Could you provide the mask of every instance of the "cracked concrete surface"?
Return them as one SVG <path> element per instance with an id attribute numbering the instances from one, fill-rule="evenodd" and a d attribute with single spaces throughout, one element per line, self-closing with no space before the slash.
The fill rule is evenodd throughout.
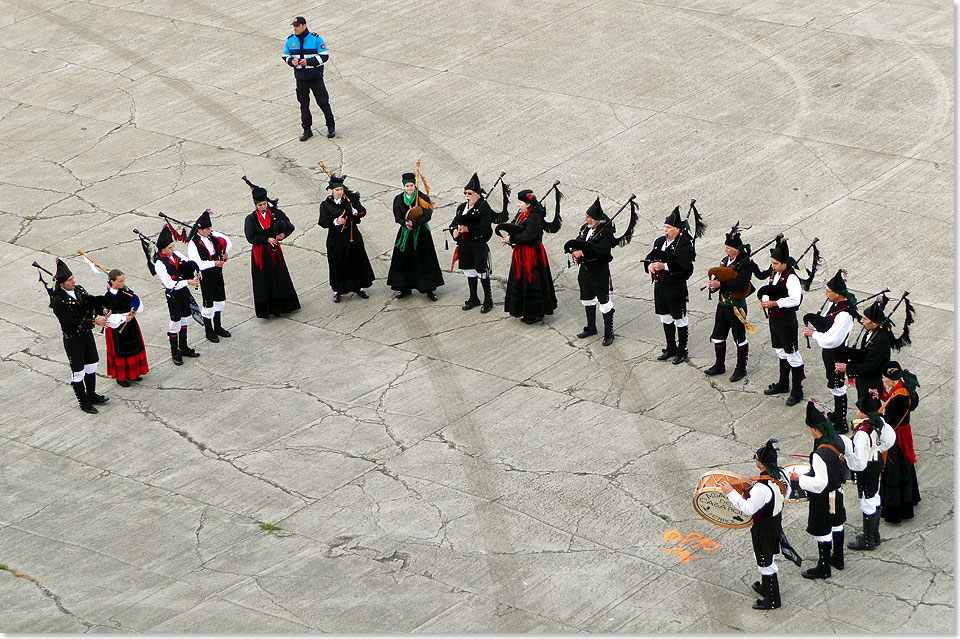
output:
<path id="1" fill-rule="evenodd" d="M 548 3 L 319 3 L 298 10 L 331 46 L 327 77 L 339 135 L 301 143 L 291 73 L 279 60 L 292 9 L 279 2 L 58 0 L 0 0 L 0 265 L 8 274 L 0 298 L 0 632 L 735 632 L 954 633 L 953 13 L 933 3 L 861 0 L 773 3 L 757 0 L 559 0 Z M 824 582 L 805 581 L 793 565 L 781 560 L 783 608 L 769 614 L 750 610 L 756 577 L 748 533 L 712 527 L 689 504 L 701 473 L 717 468 L 752 474 L 751 453 L 773 435 L 785 454 L 808 452 L 802 412 L 761 394 L 777 370 L 766 327 L 754 304 L 749 376 L 739 383 L 704 377 L 715 305 L 697 290 L 722 251 L 723 232 L 739 219 L 755 246 L 782 230 L 798 251 L 817 235 L 825 262 L 802 310 L 819 308 L 825 278 L 847 267 L 855 293 L 909 289 L 917 312 L 913 345 L 895 356 L 920 377 L 922 401 L 913 421 L 922 500 L 914 521 L 881 527 L 884 544 L 868 556 L 847 552 L 846 569 Z M 434 238 L 443 267 L 450 268 L 441 234 L 474 170 L 486 186 L 502 169 L 512 187 L 543 191 L 558 178 L 566 195 L 563 232 L 545 239 L 561 306 L 545 325 L 526 327 L 501 313 L 460 312 L 466 289 L 462 275 L 446 273 L 439 301 L 391 299 L 384 285 L 396 231 L 390 210 L 400 177 L 419 157 L 437 204 Z M 78 248 L 108 268 L 122 268 L 148 309 L 141 319 L 152 370 L 142 383 L 123 390 L 101 375 L 100 390 L 112 398 L 96 418 L 80 413 L 71 394 L 58 326 L 30 264 L 66 257 L 83 285 L 97 293 L 104 285 L 76 259 Z M 157 211 L 192 220 L 207 206 L 236 247 L 225 271 L 229 302 L 223 319 L 235 337 L 212 346 L 194 326 L 190 338 L 203 357 L 175 368 L 168 357 L 164 295 L 147 272 L 132 228 L 158 233 Z M 709 224 L 690 287 L 691 361 L 676 367 L 656 361 L 663 337 L 640 261 L 670 209 L 695 197 Z M 636 192 L 641 216 L 632 246 L 614 252 L 615 343 L 576 339 L 583 321 L 576 280 L 560 249 L 595 196 L 611 211 Z M 255 319 L 242 223 L 252 204 L 241 174 L 269 188 L 296 226 L 285 251 L 304 309 L 281 320 Z M 330 301 L 323 230 L 315 225 L 326 182 L 317 161 L 348 175 L 370 211 L 362 228 L 377 280 L 369 300 Z M 667 529 L 709 535 L 720 547 L 686 563 L 661 550 Z M 805 529 L 805 506 L 787 505 L 785 531 L 808 564 L 817 552 Z M 827 398 L 818 350 L 805 350 L 808 396 Z M 502 301 L 510 253 L 492 242 L 494 300 Z M 848 489 L 849 538 L 860 528 L 854 493 Z"/>

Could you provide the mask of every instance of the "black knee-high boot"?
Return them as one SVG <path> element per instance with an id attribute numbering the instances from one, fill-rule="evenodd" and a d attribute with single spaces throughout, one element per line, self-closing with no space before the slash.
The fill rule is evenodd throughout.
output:
<path id="1" fill-rule="evenodd" d="M 790 389 L 790 367 L 789 362 L 785 359 L 779 359 L 779 378 L 777 382 L 771 384 L 762 392 L 766 395 L 774 395 L 788 392 Z"/>
<path id="2" fill-rule="evenodd" d="M 85 375 L 84 380 L 87 397 L 91 404 L 95 405 L 105 403 L 110 400 L 106 397 L 96 393 L 96 373 L 90 373 Z"/>
<path id="3" fill-rule="evenodd" d="M 676 328 L 674 323 L 665 324 L 663 326 L 666 342 L 666 348 L 662 349 L 662 353 L 657 358 L 660 362 L 675 357 L 677 353 L 676 336 Z"/>
<path id="4" fill-rule="evenodd" d="M 677 365 L 686 360 L 688 355 L 687 347 L 688 339 L 688 326 L 684 326 L 680 327 L 677 327 L 678 339 L 677 353 L 672 362 L 672 364 Z"/>
<path id="5" fill-rule="evenodd" d="M 183 326 L 181 329 L 179 335 L 179 348 L 181 356 L 195 358 L 201 355 L 187 345 L 187 327 Z"/>
<path id="6" fill-rule="evenodd" d="M 614 340 L 613 317 L 616 309 L 612 309 L 606 313 L 602 313 L 602 317 L 604 326 L 604 337 L 602 341 L 603 346 L 610 346 Z"/>
<path id="7" fill-rule="evenodd" d="M 802 380 L 805 378 L 804 367 L 805 366 L 801 365 L 797 367 L 791 367 L 792 388 L 789 396 L 785 402 L 787 406 L 792 406 L 800 403 L 803 399 L 803 395 Z"/>
<path id="8" fill-rule="evenodd" d="M 203 319 L 205 331 L 205 336 L 207 340 L 213 343 L 219 343 L 219 338 L 216 333 L 211 319 L 205 317 Z"/>
<path id="9" fill-rule="evenodd" d="M 844 570 L 844 530 L 840 531 L 835 531 L 832 533 L 833 543 L 832 553 L 830 562 L 832 567 L 838 570 Z"/>
<path id="10" fill-rule="evenodd" d="M 172 360 L 175 365 L 179 366 L 183 364 L 183 362 L 178 343 L 178 335 L 174 334 L 168 334 L 169 341 L 171 346 L 171 350 Z"/>
<path id="11" fill-rule="evenodd" d="M 487 313 L 493 309 L 493 303 L 491 290 L 491 286 L 489 278 L 480 278 L 480 282 L 484 293 L 484 299 L 481 308 L 481 313 Z"/>
<path id="12" fill-rule="evenodd" d="M 818 542 L 818 546 L 819 556 L 817 565 L 802 572 L 801 576 L 808 579 L 823 579 L 830 578 L 831 574 L 831 567 L 830 563 L 832 546 L 832 541 Z"/>
<path id="13" fill-rule="evenodd" d="M 462 310 L 467 311 L 481 305 L 481 303 L 477 295 L 477 277 L 467 277 L 469 292 L 469 298 L 464 303 L 461 308 Z"/>
<path id="14" fill-rule="evenodd" d="M 744 344 L 737 347 L 737 362 L 733 373 L 729 379 L 732 383 L 738 381 L 746 376 L 746 368 L 748 360 L 749 350 L 749 344 Z"/>
<path id="15" fill-rule="evenodd" d="M 233 335 L 230 332 L 222 327 L 221 318 L 221 310 L 214 313 L 213 324 L 214 331 L 219 337 L 229 338 Z"/>
<path id="16" fill-rule="evenodd" d="M 88 399 L 84 386 L 84 382 L 72 382 L 71 385 L 72 386 L 78 401 L 80 408 L 85 412 L 91 414 L 96 414 L 99 412 Z"/>
<path id="17" fill-rule="evenodd" d="M 725 364 L 726 342 L 714 343 L 716 360 L 714 365 L 704 371 L 705 374 L 709 376 L 719 375 L 725 372 Z"/>
<path id="18" fill-rule="evenodd" d="M 586 315 L 587 323 L 581 332 L 576 336 L 579 338 L 584 338 L 598 334 L 596 323 L 597 305 L 589 305 L 584 307 Z"/>
<path id="19" fill-rule="evenodd" d="M 845 434 L 849 431 L 846 418 L 848 399 L 847 393 L 840 396 L 834 396 L 834 411 L 828 413 L 827 417 L 833 424 L 838 434 Z"/>

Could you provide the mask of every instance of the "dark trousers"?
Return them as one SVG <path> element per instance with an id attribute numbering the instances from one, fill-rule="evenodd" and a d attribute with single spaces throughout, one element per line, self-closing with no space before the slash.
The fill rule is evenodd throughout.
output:
<path id="1" fill-rule="evenodd" d="M 310 109 L 310 94 L 311 90 L 325 118 L 326 127 L 334 127 L 334 117 L 329 102 L 329 97 L 322 77 L 311 79 L 296 79 L 296 93 L 301 111 L 301 123 L 305 130 L 311 128 L 313 121 Z"/>

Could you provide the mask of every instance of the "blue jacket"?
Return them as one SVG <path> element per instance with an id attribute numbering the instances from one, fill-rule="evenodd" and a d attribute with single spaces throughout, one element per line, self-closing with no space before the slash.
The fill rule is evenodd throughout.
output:
<path id="1" fill-rule="evenodd" d="M 300 79 L 314 79 L 323 77 L 323 66 L 329 57 L 329 52 L 322 38 L 314 32 L 305 31 L 302 35 L 291 34 L 286 41 L 284 53 L 282 57 L 289 66 L 293 67 L 293 59 L 304 59 L 308 62 L 306 67 L 295 67 L 295 78 Z"/>

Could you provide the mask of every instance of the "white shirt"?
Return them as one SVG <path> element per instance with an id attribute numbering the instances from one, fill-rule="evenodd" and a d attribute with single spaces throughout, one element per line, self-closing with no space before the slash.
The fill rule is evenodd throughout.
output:
<path id="1" fill-rule="evenodd" d="M 787 309 L 799 307 L 802 297 L 802 287 L 798 277 L 793 273 L 786 280 L 786 284 L 788 295 L 776 301 L 778 307 Z M 775 285 L 781 280 L 781 274 L 775 272 L 771 284 Z M 769 301 L 769 296 L 763 295 L 761 301 Z"/>
<path id="2" fill-rule="evenodd" d="M 740 495 L 738 491 L 734 490 L 726 495 L 729 501 L 739 510 L 745 515 L 751 517 L 773 499 L 775 498 L 774 490 L 763 481 L 757 481 L 751 488 L 747 498 Z M 789 498 L 791 491 L 790 483 L 788 479 L 784 481 L 787 491 L 784 499 Z"/>
<path id="3" fill-rule="evenodd" d="M 201 260 L 199 252 L 194 242 L 188 242 L 188 253 L 189 259 L 197 264 L 201 270 L 206 270 L 217 266 L 213 260 Z M 204 245 L 208 252 L 212 257 L 215 253 L 215 246 L 211 240 L 202 236 L 197 237 Z M 229 253 L 232 249 L 232 242 L 225 235 L 212 231 L 210 236 L 215 236 L 226 241 L 225 253 Z"/>
<path id="4" fill-rule="evenodd" d="M 824 332 L 814 331 L 812 336 L 821 348 L 826 349 L 833 349 L 845 345 L 853 324 L 853 319 L 850 313 L 846 311 L 842 311 L 835 316 L 832 326 L 828 331 Z M 824 316 L 832 309 L 832 304 L 820 315 Z"/>
<path id="5" fill-rule="evenodd" d="M 127 313 L 112 313 L 106 320 L 109 326 L 114 329 L 118 328 L 127 321 Z M 143 303 L 141 298 L 138 308 L 135 309 L 138 315 L 142 313 L 144 309 Z M 111 288 L 106 293 L 116 295 L 120 293 L 115 289 Z"/>
<path id="6" fill-rule="evenodd" d="M 165 287 L 170 290 L 176 290 L 188 287 L 189 286 L 188 282 L 184 280 L 175 281 L 169 274 L 164 264 L 159 259 L 156 265 L 156 273 Z M 177 257 L 182 261 L 192 261 L 177 250 L 173 255 Z"/>
<path id="7" fill-rule="evenodd" d="M 894 444 L 896 440 L 896 436 L 894 428 L 884 420 L 882 420 L 882 425 L 880 431 L 878 446 L 878 452 L 883 453 L 889 450 Z"/>
<path id="8" fill-rule="evenodd" d="M 801 488 L 808 492 L 817 493 L 822 493 L 825 489 L 828 483 L 828 474 L 826 464 L 818 454 L 812 455 L 812 469 L 814 474 L 812 476 L 806 475 L 799 475 L 798 483 Z"/>

